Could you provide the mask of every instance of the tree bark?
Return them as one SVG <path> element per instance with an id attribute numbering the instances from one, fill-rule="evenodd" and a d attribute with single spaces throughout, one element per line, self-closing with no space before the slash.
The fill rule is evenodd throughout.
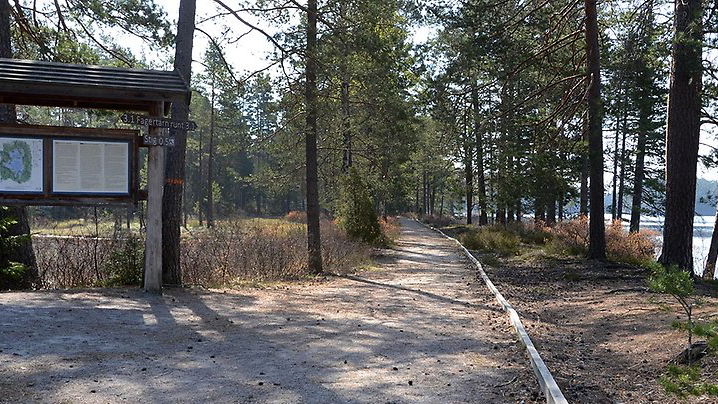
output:
<path id="1" fill-rule="evenodd" d="M 306 36 L 307 34 L 305 69 L 306 80 L 305 85 L 306 131 L 305 147 L 306 163 L 306 187 L 308 254 L 308 268 L 310 273 L 319 274 L 323 272 L 322 263 L 320 225 L 320 214 L 318 180 L 317 139 L 318 135 L 317 118 L 318 113 L 317 86 L 316 80 L 317 76 L 317 21 L 318 17 L 317 0 L 307 0 L 307 21 Z"/>
<path id="2" fill-rule="evenodd" d="M 474 133 L 476 145 L 476 166 L 478 186 L 479 223 L 480 227 L 488 224 L 486 186 L 484 168 L 484 163 L 483 138 L 481 130 L 479 110 L 479 103 L 478 90 L 475 86 L 472 90 L 472 98 L 474 122 Z"/>
<path id="3" fill-rule="evenodd" d="M 619 124 L 620 120 L 617 112 L 616 117 L 615 136 L 614 141 L 615 139 L 613 158 L 613 168 L 612 195 L 611 214 L 612 220 L 616 220 L 617 214 L 616 216 L 618 198 L 617 197 L 618 172 L 619 152 L 619 138 L 620 126 Z"/>
<path id="4" fill-rule="evenodd" d="M 630 225 L 630 232 L 638 232 L 640 228 L 641 210 L 643 189 L 646 143 L 646 133 L 641 130 L 638 135 L 638 139 L 636 153 L 636 162 L 634 174 L 634 186 L 632 196 L 632 201 Z"/>
<path id="5" fill-rule="evenodd" d="M 4 211 L 0 210 L 0 217 L 9 217 L 15 220 L 16 224 L 10 227 L 7 236 L 14 236 L 27 235 L 27 241 L 21 243 L 12 251 L 7 254 L 7 258 L 11 261 L 18 262 L 24 265 L 28 270 L 21 282 L 21 287 L 28 288 L 38 284 L 39 280 L 36 259 L 33 249 L 30 237 L 30 230 L 28 214 L 26 208 L 21 206 L 13 206 Z M 0 57 L 7 58 L 13 58 L 11 42 L 10 17 L 11 13 L 11 7 L 8 0 L 0 0 Z M 14 105 L 4 104 L 0 104 L 0 123 L 12 124 L 16 123 L 16 109 Z"/>
<path id="6" fill-rule="evenodd" d="M 467 224 L 472 224 L 473 203 L 473 171 L 472 158 L 473 150 L 468 140 L 465 135 L 464 146 L 464 152 L 465 154 L 464 159 L 465 181 L 466 210 L 467 214 Z"/>
<path id="7" fill-rule="evenodd" d="M 186 141 L 186 131 L 179 129 L 171 129 L 169 134 L 175 138 L 175 147 L 168 148 L 165 164 L 165 174 L 166 180 L 163 197 L 163 229 L 162 241 L 163 285 L 181 285 L 182 281 L 180 257 L 180 232 L 183 186 L 185 175 Z M 174 67 L 188 85 L 191 81 L 191 69 L 193 42 L 195 23 L 196 0 L 180 0 Z M 171 117 L 176 120 L 187 120 L 189 116 L 189 98 L 184 102 L 174 102 L 172 106 Z"/>
<path id="8" fill-rule="evenodd" d="M 589 200 L 589 158 L 587 153 L 582 159 L 581 172 L 580 197 L 579 214 L 582 216 L 588 216 L 589 212 L 588 204 Z M 588 142 L 588 119 L 584 119 L 584 126 L 582 136 L 584 142 Z"/>
<path id="9" fill-rule="evenodd" d="M 596 4 L 596 0 L 584 0 L 586 14 L 585 31 L 587 50 L 587 64 L 590 86 L 588 92 L 588 139 L 590 174 L 590 211 L 589 234 L 589 258 L 603 260 L 606 256 L 606 249 L 604 215 L 603 150 L 602 127 L 602 111 L 599 40 Z"/>
<path id="10" fill-rule="evenodd" d="M 703 279 L 712 280 L 718 276 L 718 272 L 715 271 L 716 265 L 716 260 L 718 260 L 718 207 L 717 205 L 716 216 L 716 221 L 712 234 L 711 241 L 703 275 Z"/>
<path id="11" fill-rule="evenodd" d="M 674 23 L 675 38 L 673 43 L 668 110 L 668 126 L 666 140 L 666 199 L 663 247 L 660 262 L 666 265 L 675 265 L 689 271 L 693 269 L 692 254 L 692 244 L 696 186 L 696 176 L 700 131 L 702 76 L 702 44 L 703 40 L 702 5 L 701 0 L 676 0 Z"/>
<path id="12" fill-rule="evenodd" d="M 350 98 L 350 77 L 348 65 L 349 59 L 348 32 L 343 32 L 342 57 L 340 68 L 341 80 L 341 98 L 342 124 L 343 146 L 342 173 L 347 173 L 353 164 L 352 159 L 352 144 Z M 346 1 L 341 1 L 341 12 L 342 20 L 346 22 Z"/>
<path id="13" fill-rule="evenodd" d="M 623 210 L 625 190 L 625 185 L 626 169 L 625 171 L 626 163 L 626 139 L 628 130 L 627 119 L 628 117 L 627 110 L 624 110 L 623 120 L 624 118 L 623 128 L 621 148 L 620 159 L 620 172 L 618 190 L 618 199 L 617 214 L 615 219 L 620 219 L 622 222 L 623 214 Z"/>
<path id="14" fill-rule="evenodd" d="M 210 129 L 208 149 L 207 168 L 207 185 L 206 196 L 207 200 L 206 207 L 206 220 L 207 228 L 211 228 L 214 227 L 214 215 L 213 192 L 213 183 L 214 145 L 215 123 L 215 81 L 214 72 L 212 74 L 210 110 Z"/>

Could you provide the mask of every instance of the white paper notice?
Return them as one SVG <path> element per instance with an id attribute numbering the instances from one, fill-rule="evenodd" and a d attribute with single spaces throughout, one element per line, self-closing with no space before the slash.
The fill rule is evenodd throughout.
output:
<path id="1" fill-rule="evenodd" d="M 24 138 L 0 137 L 0 192 L 43 192 L 43 140 L 34 138 Z"/>
<path id="2" fill-rule="evenodd" d="M 129 144 L 121 142 L 80 141 L 64 140 L 53 140 L 53 192 L 66 193 L 100 193 L 123 194 L 129 193 Z"/>

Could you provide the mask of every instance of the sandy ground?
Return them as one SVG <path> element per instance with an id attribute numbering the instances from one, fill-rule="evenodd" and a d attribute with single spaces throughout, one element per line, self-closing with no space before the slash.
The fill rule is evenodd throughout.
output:
<path id="1" fill-rule="evenodd" d="M 484 265 L 486 271 L 505 297 L 513 303 L 535 344 L 569 402 L 593 404 L 636 403 L 718 403 L 718 396 L 706 396 L 681 398 L 667 393 L 658 381 L 666 371 L 668 362 L 685 347 L 685 335 L 672 328 L 673 321 L 686 321 L 676 302 L 671 297 L 648 292 L 646 279 L 647 271 L 631 267 L 573 259 L 556 259 L 536 255 L 533 259 L 519 258 L 500 259 L 501 265 Z M 700 286 L 697 291 L 703 304 L 695 308 L 696 320 L 707 321 L 718 319 L 718 290 Z M 715 383 L 718 378 L 718 357 L 710 356 L 699 362 L 704 382 Z M 481 261 L 492 262 L 485 255 L 476 254 Z"/>
<path id="2" fill-rule="evenodd" d="M 381 257 L 379 269 L 321 282 L 285 285 L 266 289 L 245 289 L 232 291 L 170 290 L 160 297 L 134 290 L 53 291 L 0 294 L 0 402 L 106 403 L 111 402 L 179 402 L 430 403 L 506 403 L 538 400 L 538 388 L 523 354 L 493 298 L 450 242 L 406 219 L 398 246 Z"/>

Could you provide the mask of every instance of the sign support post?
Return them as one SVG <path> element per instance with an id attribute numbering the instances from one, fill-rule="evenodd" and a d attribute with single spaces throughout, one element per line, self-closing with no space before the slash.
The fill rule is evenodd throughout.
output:
<path id="1" fill-rule="evenodd" d="M 145 263 L 144 290 L 148 292 L 161 293 L 162 287 L 162 204 L 165 176 L 165 147 L 152 145 L 149 149 L 148 164 L 148 189 L 145 252 Z M 158 103 L 151 108 L 150 115 L 163 115 L 163 103 Z M 149 136 L 160 136 L 162 128 L 149 126 Z"/>

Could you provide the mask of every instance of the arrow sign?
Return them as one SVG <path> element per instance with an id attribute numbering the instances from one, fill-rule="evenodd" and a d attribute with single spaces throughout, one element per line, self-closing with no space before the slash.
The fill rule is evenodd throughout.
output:
<path id="1" fill-rule="evenodd" d="M 174 120 L 162 117 L 158 117 L 125 113 L 120 117 L 123 123 L 141 126 L 158 127 L 162 128 L 177 129 L 189 131 L 193 131 L 197 129 L 197 124 L 193 121 L 182 121 Z"/>

